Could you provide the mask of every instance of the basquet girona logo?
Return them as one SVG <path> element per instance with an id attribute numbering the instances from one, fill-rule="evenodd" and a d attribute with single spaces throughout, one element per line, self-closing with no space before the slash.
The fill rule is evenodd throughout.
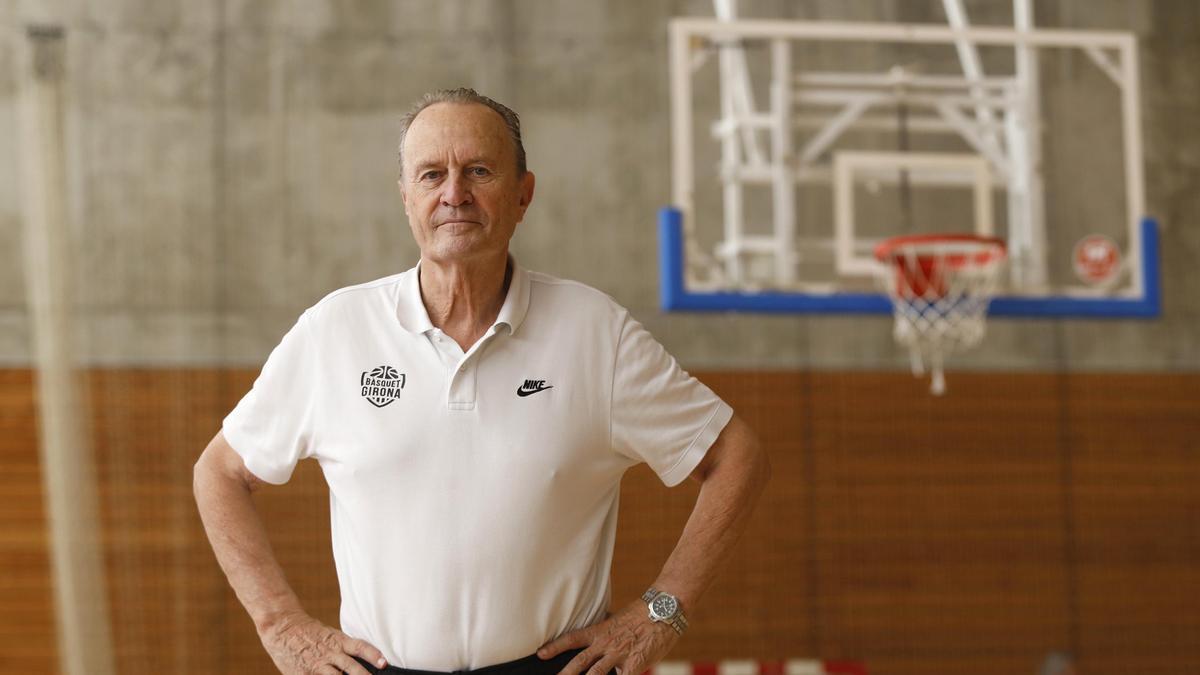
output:
<path id="1" fill-rule="evenodd" d="M 395 368 L 385 365 L 381 365 L 369 371 L 363 371 L 360 378 L 361 394 L 365 399 L 377 407 L 383 408 L 400 397 L 400 393 L 406 383 L 406 377 L 404 373 L 399 373 Z"/>

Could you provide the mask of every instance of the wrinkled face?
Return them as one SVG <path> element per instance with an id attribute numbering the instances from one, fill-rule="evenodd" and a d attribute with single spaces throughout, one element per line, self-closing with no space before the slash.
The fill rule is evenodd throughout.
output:
<path id="1" fill-rule="evenodd" d="M 488 107 L 477 104 L 439 103 L 424 109 L 413 121 L 405 137 L 403 151 L 404 164 L 400 187 L 410 227 L 424 259 L 442 263 L 463 262 L 507 252 L 509 242 L 532 198 L 535 177 L 529 171 L 520 177 L 516 170 L 515 148 L 503 119 Z"/>

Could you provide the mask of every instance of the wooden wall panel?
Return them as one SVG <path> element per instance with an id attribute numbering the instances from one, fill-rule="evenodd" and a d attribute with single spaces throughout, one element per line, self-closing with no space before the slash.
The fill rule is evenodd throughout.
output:
<path id="1" fill-rule="evenodd" d="M 739 554 L 692 616 L 694 628 L 672 657 L 697 659 L 813 657 L 863 659 L 874 673 L 907 675 L 1031 673 L 1048 649 L 1077 649 L 1083 673 L 1200 673 L 1200 522 L 1200 375 L 952 374 L 950 395 L 934 400 L 921 382 L 899 373 L 701 372 L 758 432 L 773 455 L 774 476 Z M 191 496 L 191 464 L 256 374 L 248 370 L 101 370 L 91 373 L 90 386 L 118 673 L 273 673 L 247 617 L 228 588 L 205 541 Z M 56 663 L 31 373 L 0 369 L 0 479 L 6 498 L 0 505 L 0 672 L 54 672 Z M 327 494 L 317 465 L 304 462 L 287 487 L 265 487 L 257 497 L 282 564 L 311 612 L 326 622 L 337 622 L 337 587 L 329 545 Z M 621 603 L 641 593 L 667 557 L 698 493 L 693 484 L 666 491 L 649 470 L 638 467 L 625 478 L 614 572 L 614 600 Z"/>
<path id="2" fill-rule="evenodd" d="M 1061 601 L 1061 523 L 1056 446 L 1058 417 L 1046 378 L 1029 378 L 1020 386 L 996 386 L 996 382 L 954 375 L 952 399 L 935 400 L 924 392 L 924 382 L 894 376 L 814 374 L 813 412 L 815 480 L 820 512 L 813 547 L 822 586 L 821 651 L 840 650 L 878 663 L 892 673 L 928 673 L 930 663 L 942 663 L 937 672 L 949 672 L 968 662 L 972 673 L 1024 672 L 1038 655 L 1065 638 L 1066 613 Z"/>
<path id="3" fill-rule="evenodd" d="M 0 496 L 0 591 L 0 673 L 53 672 L 57 669 L 56 643 L 52 591 L 50 584 L 48 545 L 37 445 L 38 435 L 32 373 L 28 370 L 0 370 Z"/>
<path id="4" fill-rule="evenodd" d="M 1068 388 L 1070 424 L 1070 467 L 1074 513 L 1074 563 L 1077 587 L 1080 650 L 1115 671 L 1162 674 L 1200 670 L 1196 660 L 1185 670 L 1170 655 L 1181 643 L 1195 648 L 1200 639 L 1200 387 L 1195 377 L 1175 375 L 1072 379 Z"/>
<path id="5" fill-rule="evenodd" d="M 95 447 L 106 549 L 107 577 L 118 673 L 191 672 L 219 673 L 226 667 L 222 644 L 212 639 L 228 621 L 225 603 L 226 585 L 205 542 L 191 494 L 191 470 L 195 459 L 208 441 L 233 389 L 226 386 L 230 376 L 219 371 L 130 369 L 93 371 L 89 374 Z"/>

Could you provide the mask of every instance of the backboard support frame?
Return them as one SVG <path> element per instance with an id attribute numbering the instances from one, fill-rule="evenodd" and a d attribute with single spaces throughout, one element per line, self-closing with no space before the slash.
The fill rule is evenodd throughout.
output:
<path id="1" fill-rule="evenodd" d="M 771 128 L 775 117 L 782 118 L 791 78 L 782 76 L 791 61 L 782 45 L 787 40 L 818 38 L 838 42 L 887 41 L 914 44 L 960 44 L 1016 47 L 1019 65 L 1037 47 L 1078 48 L 1120 89 L 1121 141 L 1124 153 L 1128 286 L 1113 291 L 1073 286 L 1054 289 L 1035 282 L 1028 292 L 998 296 L 991 305 L 994 316 L 1105 317 L 1147 318 L 1160 316 L 1158 224 L 1145 215 L 1136 37 L 1129 33 L 1033 29 L 1028 21 L 1016 20 L 1016 28 L 743 20 L 730 16 L 723 19 L 679 18 L 670 23 L 670 42 L 673 172 L 673 205 L 660 214 L 662 308 L 704 311 L 753 311 L 807 313 L 887 313 L 890 308 L 883 294 L 828 290 L 798 282 L 790 271 L 795 258 L 780 241 L 795 229 L 776 225 L 772 237 L 748 237 L 737 226 L 713 252 L 703 250 L 696 241 L 692 217 L 694 213 L 695 169 L 692 147 L 692 75 L 698 66 L 695 46 L 715 39 L 717 44 L 739 45 L 754 39 L 770 46 L 772 104 L 764 114 L 737 107 L 723 111 L 723 119 L 712 128 L 715 137 L 726 142 L 741 138 L 746 128 Z M 767 158 L 761 165 L 734 168 L 774 187 L 776 205 L 785 202 L 806 168 L 784 147 L 793 139 L 770 136 L 772 143 L 762 151 Z M 775 261 L 774 283 L 747 285 L 738 273 L 737 256 L 741 251 L 771 254 Z M 973 103 L 991 89 L 1001 96 L 1009 84 L 966 69 L 964 65 Z M 848 103 L 844 114 L 816 124 L 825 129 L 872 123 Z M 940 82 L 951 78 L 924 77 L 930 86 L 962 86 L 962 82 Z M 1014 162 L 1026 151 L 1022 144 L 1009 142 Z M 1017 196 L 1027 201 L 1041 196 L 1028 186 Z M 723 164 L 722 175 L 729 193 L 730 175 L 739 175 Z M 1001 133 L 994 119 L 991 124 L 977 123 L 976 128 Z M 922 124 L 956 126 L 944 116 Z M 781 209 L 786 226 L 796 218 L 792 209 Z M 714 279 L 704 279 L 699 270 L 718 270 Z M 1005 165 L 989 155 L 1001 177 Z M 1020 250 L 1029 247 L 1014 239 L 1010 243 Z M 1010 213 L 1015 204 L 1010 181 Z M 1034 227 L 1032 238 L 1045 237 Z M 1023 277 L 1013 270 L 1014 282 Z"/>

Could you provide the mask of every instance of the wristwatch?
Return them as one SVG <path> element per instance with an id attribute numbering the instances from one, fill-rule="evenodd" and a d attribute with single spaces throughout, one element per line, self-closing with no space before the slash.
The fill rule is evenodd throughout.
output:
<path id="1" fill-rule="evenodd" d="M 689 624 L 682 612 L 677 598 L 671 594 L 650 588 L 640 598 L 648 604 L 649 618 L 654 622 L 664 622 L 671 626 L 681 636 Z"/>

